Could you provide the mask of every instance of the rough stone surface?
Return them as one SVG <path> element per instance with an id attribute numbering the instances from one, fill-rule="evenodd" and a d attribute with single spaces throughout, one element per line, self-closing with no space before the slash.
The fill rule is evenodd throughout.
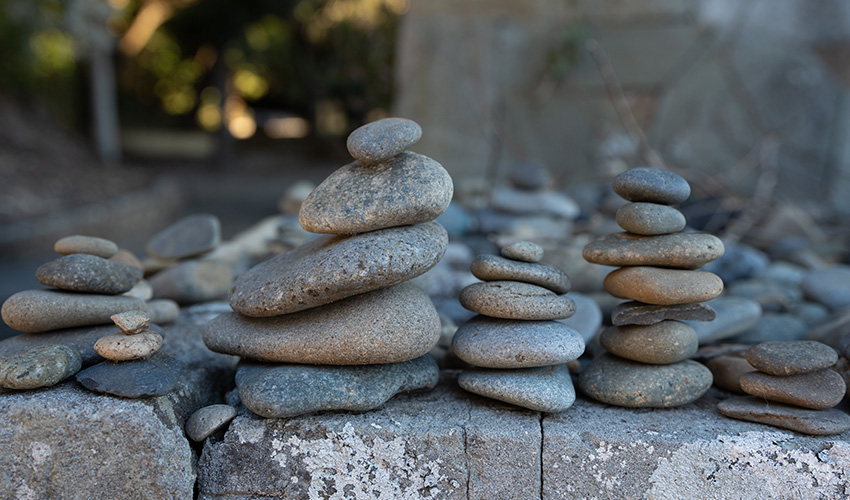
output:
<path id="1" fill-rule="evenodd" d="M 771 401 L 817 410 L 831 408 L 840 403 L 846 393 L 846 385 L 841 375 L 829 368 L 817 371 L 794 375 L 782 376 L 776 376 L 758 372 L 753 372 L 743 375 L 740 379 L 740 384 L 743 391 L 751 395 Z"/>
<path id="2" fill-rule="evenodd" d="M 567 293 L 571 287 L 570 278 L 561 270 L 548 264 L 522 262 L 493 255 L 480 255 L 474 259 L 470 265 L 470 270 L 474 276 L 484 281 L 496 281 L 501 280 L 518 281 L 544 287 L 558 294 Z"/>
<path id="3" fill-rule="evenodd" d="M 136 334 L 148 329 L 151 321 L 147 312 L 139 311 L 129 311 L 113 315 L 110 318 L 120 330 L 126 334 Z"/>
<path id="4" fill-rule="evenodd" d="M 155 299 L 147 302 L 147 311 L 152 323 L 169 324 L 177 320 L 180 310 L 179 305 L 174 301 L 170 299 Z"/>
<path id="5" fill-rule="evenodd" d="M 173 260 L 196 256 L 207 252 L 217 247 L 221 241 L 221 234 L 220 221 L 216 216 L 208 214 L 194 214 L 180 220 L 153 236 L 148 242 L 145 249 L 148 254 L 153 257 L 166 260 Z"/>
<path id="6" fill-rule="evenodd" d="M 779 376 L 799 374 L 810 372 L 833 366 L 838 360 L 838 354 L 832 347 L 816 341 L 791 341 L 789 342 L 766 342 L 755 345 L 746 352 L 747 361 L 758 370 L 767 374 Z"/>
<path id="7" fill-rule="evenodd" d="M 749 364 L 744 356 L 739 353 L 734 354 L 726 354 L 717 356 L 710 359 L 705 363 L 712 373 L 715 385 L 725 390 L 739 394 L 747 394 L 741 389 L 740 378 L 744 374 L 756 371 L 756 369 Z"/>
<path id="8" fill-rule="evenodd" d="M 684 202 L 690 195 L 690 187 L 685 179 L 672 172 L 655 168 L 645 167 L 639 167 L 624 172 L 615 177 L 612 182 L 612 187 L 617 194 L 628 201 L 656 203 L 669 205 Z"/>
<path id="9" fill-rule="evenodd" d="M 378 163 L 389 159 L 401 153 L 419 141 L 422 135 L 422 128 L 415 122 L 408 119 L 392 117 L 378 120 L 364 125 L 355 130 L 348 136 L 346 144 L 349 152 L 353 157 L 367 164 Z"/>
<path id="10" fill-rule="evenodd" d="M 448 245 L 448 235 L 436 221 L 413 226 L 385 229 L 348 237 L 342 236 L 321 236 L 302 246 L 263 262 L 239 276 L 234 283 L 230 293 L 230 304 L 235 311 L 248 316 L 265 317 L 290 313 L 329 303 L 336 300 L 403 282 L 422 274 L 432 268 L 442 257 Z"/>
<path id="11" fill-rule="evenodd" d="M 708 304 L 716 311 L 716 317 L 712 322 L 686 321 L 697 333 L 701 344 L 706 344 L 734 336 L 747 330 L 757 323 L 762 314 L 762 307 L 754 300 L 732 297 L 721 297 L 712 301 Z"/>
<path id="12" fill-rule="evenodd" d="M 653 203 L 643 203 L 639 202 L 624 205 L 617 210 L 615 218 L 619 226 L 628 232 L 640 235 L 651 236 L 675 233 L 684 229 L 686 222 L 684 215 L 678 210 L 670 206 Z"/>
<path id="13" fill-rule="evenodd" d="M 99 355 L 108 360 L 115 361 L 130 361 L 148 358 L 158 351 L 162 344 L 162 336 L 155 332 L 149 331 L 145 331 L 132 335 L 128 335 L 121 333 L 105 336 L 101 338 L 95 343 L 94 348 Z"/>
<path id="14" fill-rule="evenodd" d="M 578 358 L 584 351 L 585 344 L 580 333 L 557 321 L 526 321 L 491 318 L 484 316 L 475 316 L 457 329 L 451 345 L 452 352 L 464 361 L 478 367 L 491 368 L 522 368 L 546 366 L 565 363 Z"/>
<path id="15" fill-rule="evenodd" d="M 139 398 L 165 395 L 175 390 L 178 384 L 182 369 L 181 365 L 171 354 L 160 352 L 149 358 L 140 360 L 119 362 L 105 361 L 87 368 L 76 374 L 77 381 L 91 391 L 129 398 Z"/>
<path id="16" fill-rule="evenodd" d="M 680 362 L 693 356 L 698 350 L 698 340 L 696 334 L 691 327 L 684 323 L 672 320 L 667 320 L 649 326 L 637 325 L 609 327 L 602 332 L 599 338 L 602 347 L 614 354 L 623 358 L 644 363 L 655 364 L 667 364 Z"/>
<path id="17" fill-rule="evenodd" d="M 542 247 L 535 243 L 527 241 L 519 241 L 507 245 L 500 250 L 501 256 L 505 258 L 530 263 L 536 263 L 540 261 L 544 255 L 544 251 Z"/>
<path id="18" fill-rule="evenodd" d="M 79 254 L 86 254 L 93 255 L 107 259 L 113 257 L 119 250 L 118 246 L 113 242 L 107 239 L 96 237 L 80 235 L 73 235 L 59 239 L 54 245 L 54 251 L 62 255 Z"/>
<path id="19" fill-rule="evenodd" d="M 570 317 L 575 313 L 575 304 L 568 296 L 558 295 L 547 289 L 534 285 L 512 281 L 490 281 L 482 283 L 476 283 L 463 288 L 458 299 L 463 307 L 476 313 L 495 318 L 526 320 L 552 320 Z"/>
<path id="20" fill-rule="evenodd" d="M 326 178 L 306 199 L 301 206 L 299 214 L 300 225 L 306 230 L 315 233 L 351 235 L 391 227 L 416 224 L 432 221 L 447 209 L 453 194 L 453 183 L 447 171 L 437 162 L 425 156 L 408 151 L 376 165 L 365 165 L 359 162 L 354 162 L 339 169 Z"/>
<path id="21" fill-rule="evenodd" d="M 428 352 L 438 341 L 441 330 L 440 318 L 426 293 L 413 283 L 403 283 L 391 287 L 357 295 L 322 306 L 290 314 L 267 318 L 252 318 L 233 313 L 225 313 L 212 320 L 205 328 L 204 339 L 207 346 L 214 351 L 270 362 L 335 365 L 358 365 L 402 362 L 418 357 Z"/>
<path id="22" fill-rule="evenodd" d="M 770 425 L 806 434 L 819 435 L 828 435 L 839 434 L 850 430 L 850 415 L 843 411 L 837 409 L 813 410 L 765 401 L 759 397 L 748 396 L 727 399 L 718 405 L 719 411 L 728 417 Z M 841 498 L 835 495 L 831 498 Z"/>
<path id="23" fill-rule="evenodd" d="M 850 306 L 850 265 L 839 265 L 813 270 L 807 273 L 802 283 L 802 288 L 806 296 L 829 307 L 830 309 L 835 310 Z"/>
<path id="24" fill-rule="evenodd" d="M 0 357 L 0 387 L 8 389 L 32 389 L 51 386 L 73 375 L 80 370 L 82 363 L 81 359 L 77 351 L 64 345 L 46 345 L 33 347 L 21 353 L 8 357 Z"/>
<path id="25" fill-rule="evenodd" d="M 156 274 L 149 280 L 156 299 L 170 299 L 180 304 L 192 304 L 226 298 L 228 292 L 233 283 L 233 275 L 230 266 L 224 262 L 209 260 L 191 260 L 178 263 L 177 265 Z"/>
<path id="26" fill-rule="evenodd" d="M 692 403 L 705 393 L 712 384 L 712 373 L 703 365 L 691 360 L 665 365 L 650 365 L 631 361 L 608 354 L 604 354 L 597 358 L 580 374 L 578 386 L 583 393 L 592 398 L 602 402 L 614 405 L 638 408 L 665 408 Z"/>
<path id="27" fill-rule="evenodd" d="M 458 384 L 465 390 L 483 396 L 533 410 L 549 413 L 561 412 L 568 409 L 575 402 L 575 391 L 569 371 L 564 363 L 553 366 L 507 370 L 481 369 L 464 370 L 458 377 Z"/>
<path id="28" fill-rule="evenodd" d="M 597 238 L 588 244 L 583 251 L 583 257 L 590 263 L 614 266 L 653 266 L 686 269 L 696 269 L 723 255 L 724 246 L 721 240 L 713 235 L 701 233 L 679 233 L 655 236 L 644 236 L 627 233 L 614 233 Z"/>
<path id="29" fill-rule="evenodd" d="M 85 254 L 72 254 L 51 261 L 40 266 L 36 271 L 36 278 L 41 284 L 65 290 L 80 292 L 108 294 L 112 295 L 127 292 L 142 278 L 143 273 L 142 269 L 111 261 L 97 256 Z"/>
<path id="30" fill-rule="evenodd" d="M 89 294 L 80 294 L 50 290 L 26 290 L 13 295 L 2 304 L 2 319 L 13 329 L 26 332 L 41 332 L 72 327 L 102 324 L 111 324 L 110 316 L 124 311 L 146 310 L 145 302 L 137 298 L 121 296 L 113 296 Z"/>
<path id="31" fill-rule="evenodd" d="M 714 320 L 716 316 L 716 312 L 710 305 L 698 303 L 661 306 L 648 304 L 635 301 L 630 301 L 619 304 L 612 309 L 611 318 L 612 324 L 616 326 L 633 325 L 651 325 L 666 320 L 686 320 L 706 322 Z"/>
<path id="32" fill-rule="evenodd" d="M 618 269 L 610 273 L 603 282 L 604 289 L 616 297 L 638 301 L 655 305 L 674 305 L 707 301 L 716 297 L 723 291 L 723 282 L 715 274 L 699 271 L 692 271 L 638 266 Z"/>
<path id="33" fill-rule="evenodd" d="M 197 442 L 202 441 L 226 425 L 235 418 L 237 413 L 235 408 L 229 405 L 223 404 L 215 404 L 198 409 L 190 416 L 185 425 L 185 430 L 188 437 Z"/>

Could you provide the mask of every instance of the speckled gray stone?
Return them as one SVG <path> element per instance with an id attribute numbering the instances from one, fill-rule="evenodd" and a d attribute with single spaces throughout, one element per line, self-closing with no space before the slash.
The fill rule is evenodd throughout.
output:
<path id="1" fill-rule="evenodd" d="M 523 262 L 533 263 L 537 263 L 543 258 L 544 252 L 543 248 L 539 245 L 535 243 L 527 241 L 518 241 L 505 246 L 499 251 L 502 257 Z"/>
<path id="2" fill-rule="evenodd" d="M 97 362 L 104 361 L 102 357 L 95 352 L 93 347 L 96 341 L 103 336 L 115 333 L 115 325 L 100 325 L 56 330 L 42 333 L 29 333 L 17 335 L 0 340 L 0 358 L 8 357 L 22 353 L 36 346 L 63 345 L 71 348 L 78 353 L 82 361 L 82 366 L 88 366 Z"/>
<path id="3" fill-rule="evenodd" d="M 346 144 L 349 152 L 354 158 L 368 164 L 378 163 L 391 158 L 401 153 L 419 141 L 422 134 L 422 129 L 417 123 L 409 119 L 392 117 L 378 120 L 364 125 L 356 129 L 348 136 Z"/>
<path id="4" fill-rule="evenodd" d="M 452 352 L 464 361 L 478 367 L 491 368 L 522 368 L 546 366 L 565 363 L 578 358 L 584 351 L 585 345 L 581 335 L 571 328 L 557 321 L 527 321 L 491 318 L 479 315 L 472 318 L 457 329 L 452 342 Z"/>
<path id="5" fill-rule="evenodd" d="M 550 320 L 566 318 L 572 316 L 575 312 L 575 304 L 568 296 L 558 295 L 548 289 L 534 285 L 512 281 L 489 281 L 489 282 L 471 284 L 460 291 L 459 300 L 463 307 L 476 313 L 495 318 L 526 320 Z"/>
<path id="6" fill-rule="evenodd" d="M 651 325 L 666 320 L 686 320 L 707 322 L 715 319 L 716 311 L 708 305 L 699 303 L 681 304 L 660 306 L 634 301 L 629 301 L 616 305 L 611 313 L 612 324 L 616 326 L 633 325 Z"/>
<path id="7" fill-rule="evenodd" d="M 605 290 L 616 297 L 657 305 L 674 305 L 707 301 L 719 296 L 723 289 L 723 283 L 718 276 L 707 272 L 660 268 L 641 266 L 620 268 L 608 274 L 603 282 Z"/>
<path id="8" fill-rule="evenodd" d="M 414 284 L 406 282 L 394 286 L 346 298 L 329 304 L 290 314 L 266 318 L 252 318 L 233 313 L 223 313 L 205 326 L 204 341 L 211 350 L 267 362 L 337 365 L 357 365 L 402 362 L 418 357 L 428 352 L 438 341 L 442 329 L 439 317 L 427 294 Z"/>
<path id="9" fill-rule="evenodd" d="M 417 225 L 385 229 L 348 237 L 331 235 L 318 237 L 304 245 L 270 259 L 252 268 L 237 278 L 230 292 L 230 305 L 235 311 L 248 316 L 264 317 L 290 313 L 321 305 L 350 296 L 389 286 L 411 279 L 428 271 L 441 259 L 448 245 L 448 236 L 444 228 L 435 221 Z"/>
<path id="10" fill-rule="evenodd" d="M 236 384 L 242 403 L 255 414 L 267 418 L 280 418 L 327 410 L 365 411 L 379 407 L 396 393 L 435 387 L 439 377 L 439 368 L 430 353 L 412 360 L 399 363 L 356 366 L 330 366 L 283 364 L 263 364 L 252 362 L 241 362 L 237 370 Z"/>
<path id="11" fill-rule="evenodd" d="M 601 334 L 599 339 L 602 346 L 608 351 L 620 357 L 648 364 L 670 364 L 685 360 L 696 354 L 698 347 L 697 335 L 691 327 L 684 323 L 672 320 L 666 320 L 655 324 L 646 326 L 642 325 L 616 326 L 606 328 Z"/>
<path id="12" fill-rule="evenodd" d="M 0 387 L 8 389 L 32 389 L 54 385 L 81 370 L 82 362 L 77 351 L 67 346 L 54 344 L 33 347 L 23 352 L 7 357 L 0 358 Z"/>
<path id="13" fill-rule="evenodd" d="M 653 266 L 686 269 L 696 269 L 722 256 L 724 252 L 724 246 L 721 240 L 713 235 L 701 233 L 679 233 L 656 236 L 644 236 L 621 232 L 599 237 L 585 246 L 582 255 L 586 261 L 596 264 L 615 266 Z"/>
<path id="14" fill-rule="evenodd" d="M 765 401 L 759 398 L 751 396 L 730 398 L 719 403 L 718 408 L 721 413 L 731 418 L 765 424 L 806 434 L 819 435 L 826 435 L 839 434 L 850 429 L 850 415 L 838 409 L 812 410 Z"/>
<path id="15" fill-rule="evenodd" d="M 113 315 L 110 318 L 121 331 L 129 335 L 139 333 L 149 328 L 150 324 L 150 318 L 147 312 L 141 311 L 129 311 Z"/>
<path id="16" fill-rule="evenodd" d="M 503 280 L 524 282 L 546 288 L 558 294 L 567 293 L 571 287 L 571 282 L 566 273 L 554 266 L 547 264 L 522 262 L 493 255 L 480 255 L 474 259 L 470 265 L 470 270 L 474 276 L 484 281 L 498 281 Z"/>
<path id="17" fill-rule="evenodd" d="M 578 386 L 583 393 L 592 398 L 605 403 L 620 406 L 640 408 L 666 408 L 688 404 L 696 400 L 706 392 L 712 384 L 712 373 L 703 365 L 695 361 L 689 360 L 667 365 L 651 365 L 632 361 L 617 357 L 611 354 L 603 354 L 584 369 L 579 377 Z"/>
<path id="18" fill-rule="evenodd" d="M 823 369 L 816 371 L 795 375 L 781 376 L 770 375 L 760 372 L 751 372 L 740 377 L 740 384 L 743 391 L 757 397 L 786 404 L 819 410 L 833 407 L 840 403 L 846 393 L 846 385 L 842 376 L 832 369 Z"/>
<path id="19" fill-rule="evenodd" d="M 188 419 L 184 427 L 188 437 L 194 441 L 198 442 L 202 441 L 226 425 L 235 418 L 237 413 L 235 408 L 229 405 L 223 404 L 214 404 L 196 410 Z"/>
<path id="20" fill-rule="evenodd" d="M 155 299 L 147 302 L 147 310 L 152 322 L 154 323 L 165 324 L 173 323 L 178 317 L 180 309 L 179 305 L 174 301 L 170 299 Z"/>
<path id="21" fill-rule="evenodd" d="M 638 202 L 625 204 L 616 211 L 615 219 L 619 226 L 630 233 L 649 236 L 669 234 L 678 232 L 684 229 L 686 222 L 684 215 L 678 210 L 672 207 L 655 203 L 648 203 Z"/>
<path id="22" fill-rule="evenodd" d="M 300 225 L 306 230 L 315 233 L 336 234 L 356 234 L 391 227 L 416 224 L 432 221 L 447 209 L 453 194 L 453 184 L 450 175 L 439 163 L 425 156 L 409 152 L 404 152 L 384 162 L 374 165 L 365 165 L 357 161 L 340 168 L 324 180 L 302 203 L 299 214 Z"/>
<path id="23" fill-rule="evenodd" d="M 118 246 L 110 240 L 98 237 L 79 235 L 63 237 L 54 244 L 54 251 L 63 255 L 78 254 L 89 254 L 108 259 L 114 256 L 119 250 Z"/>
<path id="24" fill-rule="evenodd" d="M 665 170 L 647 167 L 639 167 L 624 172 L 615 177 L 612 182 L 613 190 L 624 199 L 634 202 L 644 202 L 665 204 L 669 205 L 684 202 L 690 195 L 690 187 L 685 179 L 675 173 Z"/>
<path id="25" fill-rule="evenodd" d="M 145 302 L 133 297 L 87 294 L 81 294 L 51 290 L 26 290 L 13 295 L 5 301 L 2 307 L 2 318 L 11 328 L 26 332 L 42 332 L 65 328 L 102 324 L 111 324 L 110 316 L 122 312 L 136 310 L 146 310 Z"/>
<path id="26" fill-rule="evenodd" d="M 141 360 L 118 362 L 105 361 L 92 366 L 77 373 L 76 378 L 87 390 L 129 398 L 136 398 L 160 396 L 170 393 L 177 386 L 181 373 L 181 363 L 169 354 L 163 352 L 159 352 L 152 357 Z"/>
<path id="27" fill-rule="evenodd" d="M 714 357 L 705 362 L 706 365 L 712 373 L 715 385 L 725 390 L 739 394 L 747 394 L 741 389 L 740 378 L 744 374 L 756 371 L 756 369 L 750 365 L 741 353 L 734 354 L 725 354 Z"/>
<path id="28" fill-rule="evenodd" d="M 41 265 L 36 271 L 36 278 L 41 284 L 65 290 L 81 292 L 106 294 L 111 295 L 124 293 L 132 289 L 134 285 L 142 279 L 143 271 L 135 267 L 111 261 L 98 256 L 79 253 L 64 256 Z"/>
<path id="29" fill-rule="evenodd" d="M 805 295 L 814 301 L 822 303 L 834 311 L 850 306 L 850 265 L 835 265 L 823 268 L 811 270 L 805 276 L 802 283 L 802 289 Z"/>
<path id="30" fill-rule="evenodd" d="M 483 396 L 533 410 L 550 413 L 561 412 L 571 407 L 575 400 L 575 390 L 568 370 L 563 363 L 552 366 L 507 370 L 479 369 L 465 370 L 458 377 L 458 385 L 468 391 Z"/>
<path id="31" fill-rule="evenodd" d="M 221 241 L 220 221 L 215 215 L 205 214 L 195 214 L 184 218 L 161 231 L 152 237 L 146 245 L 146 251 L 150 256 L 167 260 L 181 259 L 196 256 L 207 252 L 217 247 Z"/>
<path id="32" fill-rule="evenodd" d="M 187 260 L 156 274 L 148 280 L 153 290 L 153 294 L 156 299 L 170 299 L 180 304 L 187 305 L 226 298 L 233 283 L 233 273 L 231 267 L 225 262 L 209 260 Z"/>
<path id="33" fill-rule="evenodd" d="M 838 360 L 838 353 L 831 347 L 820 342 L 803 340 L 799 341 L 777 342 L 764 342 L 751 347 L 746 353 L 746 357 L 749 363 L 760 371 L 772 375 L 780 376 L 806 373 L 833 366 Z"/>
<path id="34" fill-rule="evenodd" d="M 161 334 L 151 331 L 144 331 L 133 335 L 127 335 L 123 333 L 119 333 L 105 336 L 97 340 L 94 346 L 95 351 L 104 358 L 113 361 L 129 361 L 149 358 L 158 351 L 162 344 L 163 340 Z"/>

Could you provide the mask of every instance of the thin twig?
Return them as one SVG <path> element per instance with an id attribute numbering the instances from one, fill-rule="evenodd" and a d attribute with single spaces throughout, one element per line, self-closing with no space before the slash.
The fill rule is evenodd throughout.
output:
<path id="1" fill-rule="evenodd" d="M 752 198 L 742 213 L 728 228 L 722 238 L 727 241 L 737 242 L 759 222 L 771 203 L 771 198 L 778 181 L 778 163 L 777 159 L 779 146 L 779 141 L 774 135 L 768 135 L 763 139 L 759 154 L 759 163 L 760 173 L 755 185 Z"/>

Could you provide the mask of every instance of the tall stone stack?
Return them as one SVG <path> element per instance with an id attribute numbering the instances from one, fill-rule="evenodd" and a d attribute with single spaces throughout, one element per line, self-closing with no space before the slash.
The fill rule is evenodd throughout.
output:
<path id="1" fill-rule="evenodd" d="M 437 161 L 406 150 L 422 137 L 419 125 L 407 119 L 388 118 L 365 125 L 349 135 L 347 146 L 355 161 L 334 172 L 306 198 L 298 215 L 303 229 L 325 235 L 259 264 L 237 278 L 231 290 L 229 303 L 235 312 L 219 316 L 205 327 L 204 340 L 211 350 L 241 356 L 235 383 L 244 406 L 262 417 L 277 418 L 324 410 L 368 410 L 379 406 L 398 392 L 435 386 L 439 375 L 436 363 L 428 352 L 440 338 L 441 326 L 438 314 L 426 293 L 408 281 L 432 268 L 442 257 L 448 245 L 447 232 L 434 219 L 447 209 L 453 193 L 452 179 Z"/>
<path id="2" fill-rule="evenodd" d="M 700 303 L 717 297 L 723 291 L 723 282 L 717 275 L 696 270 L 723 255 L 724 245 L 712 234 L 682 233 L 686 222 L 682 213 L 672 206 L 686 200 L 690 194 L 690 186 L 683 178 L 669 171 L 652 168 L 636 168 L 618 175 L 613 181 L 614 192 L 631 203 L 621 206 L 616 215 L 617 224 L 627 231 L 599 237 L 586 246 L 582 255 L 590 263 L 621 267 L 605 277 L 604 287 L 611 295 L 631 301 L 618 305 L 612 312 L 612 326 L 600 334 L 600 343 L 608 352 L 593 361 L 582 373 L 579 380 L 579 388 L 590 397 L 609 404 L 631 407 L 671 407 L 689 403 L 699 398 L 712 384 L 712 373 L 701 364 L 688 359 L 696 353 L 699 343 L 695 331 L 681 320 L 712 321 L 716 314 L 711 307 Z"/>
<path id="3" fill-rule="evenodd" d="M 537 411 L 558 412 L 568 409 L 575 401 L 575 393 L 569 370 L 565 363 L 577 359 L 584 351 L 585 345 L 581 334 L 557 320 L 571 317 L 576 311 L 575 303 L 566 295 L 571 285 L 569 278 L 561 269 L 540 262 L 544 251 L 538 244 L 522 241 L 501 248 L 501 256 L 483 255 L 473 260 L 470 267 L 473 275 L 483 281 L 468 286 L 461 291 L 460 302 L 465 308 L 479 314 L 457 328 L 451 349 L 462 360 L 477 368 L 462 371 L 458 379 L 459 385 L 467 391 Z"/>

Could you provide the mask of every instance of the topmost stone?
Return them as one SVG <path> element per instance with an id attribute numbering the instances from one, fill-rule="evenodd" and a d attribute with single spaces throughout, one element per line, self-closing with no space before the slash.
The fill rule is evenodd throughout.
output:
<path id="1" fill-rule="evenodd" d="M 380 163 L 393 157 L 404 151 L 420 140 L 422 133 L 421 127 L 414 121 L 402 118 L 386 118 L 366 124 L 353 131 L 347 138 L 347 149 L 353 157 L 362 162 L 368 164 Z"/>
<path id="2" fill-rule="evenodd" d="M 119 249 L 116 243 L 106 239 L 96 237 L 79 235 L 73 235 L 71 236 L 63 237 L 54 244 L 54 250 L 58 253 L 63 255 L 80 254 L 89 254 L 108 259 L 115 255 Z"/>
<path id="3" fill-rule="evenodd" d="M 622 173 L 615 177 L 612 182 L 614 191 L 620 196 L 628 201 L 656 203 L 669 205 L 684 202 L 690 195 L 690 186 L 684 178 L 672 172 L 655 168 L 645 167 L 639 167 Z"/>
<path id="4" fill-rule="evenodd" d="M 180 259 L 200 255 L 217 247 L 221 240 L 221 232 L 219 219 L 215 215 L 203 214 L 195 214 L 187 217 L 173 224 L 154 236 L 147 244 L 146 249 L 147 253 L 153 257 L 167 260 Z"/>
<path id="5" fill-rule="evenodd" d="M 527 241 L 518 241 L 501 248 L 501 255 L 506 258 L 531 263 L 537 263 L 542 259 L 544 252 L 543 248 L 539 245 L 535 243 Z"/>

